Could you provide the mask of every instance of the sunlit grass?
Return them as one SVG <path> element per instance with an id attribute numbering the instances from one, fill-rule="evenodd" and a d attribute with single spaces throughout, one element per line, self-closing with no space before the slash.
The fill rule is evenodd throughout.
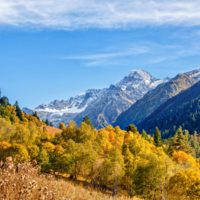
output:
<path id="1" fill-rule="evenodd" d="M 129 198 L 124 196 L 116 197 L 112 197 L 111 195 L 107 195 L 97 191 L 94 191 L 91 187 L 87 189 L 81 186 L 73 185 L 73 184 L 62 179 L 57 179 L 52 175 L 47 175 L 39 174 L 40 166 L 38 166 L 36 161 L 24 163 L 14 164 L 11 157 L 7 157 L 5 164 L 1 162 L 0 167 L 0 199 L 9 200 L 28 200 L 26 199 L 34 200 L 38 199 L 39 200 L 96 200 L 137 200 L 134 198 Z"/>

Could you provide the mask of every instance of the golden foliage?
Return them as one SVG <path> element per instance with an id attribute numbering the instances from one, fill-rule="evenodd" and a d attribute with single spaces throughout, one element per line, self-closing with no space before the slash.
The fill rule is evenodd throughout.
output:
<path id="1" fill-rule="evenodd" d="M 199 171 L 196 171 L 191 169 L 187 169 L 185 170 L 181 170 L 179 171 L 170 178 L 167 187 L 167 191 L 169 196 L 171 200 L 179 200 L 177 199 L 185 200 L 187 199 L 196 200 L 200 199 L 200 175 Z"/>
<path id="2" fill-rule="evenodd" d="M 173 152 L 173 160 L 177 163 L 182 164 L 186 167 L 191 168 L 199 169 L 200 167 L 199 163 L 197 162 L 195 158 L 190 155 L 185 153 L 186 152 L 181 151 L 175 152 L 177 151 Z"/>

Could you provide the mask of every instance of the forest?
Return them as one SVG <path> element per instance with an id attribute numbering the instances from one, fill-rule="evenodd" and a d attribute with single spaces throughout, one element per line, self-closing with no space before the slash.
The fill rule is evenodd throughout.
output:
<path id="1" fill-rule="evenodd" d="M 184 129 L 188 130 L 190 134 L 194 134 L 194 132 L 200 132 L 200 123 L 199 125 L 200 117 L 200 100 L 199 102 L 200 96 L 200 84 L 198 81 L 196 84 L 172 98 L 171 98 L 166 102 L 163 104 L 148 117 L 142 122 L 138 125 L 138 129 L 140 130 L 145 129 L 149 134 L 153 135 L 154 133 L 155 127 L 158 126 L 161 132 L 162 136 L 162 138 L 166 139 L 174 136 L 175 132 L 178 128 L 180 125 Z"/>
<path id="2" fill-rule="evenodd" d="M 104 193 L 110 192 L 113 196 L 122 195 L 144 199 L 161 200 L 190 199 L 195 200 L 200 198 L 200 166 L 199 162 L 200 148 L 200 134 L 195 131 L 191 132 L 179 126 L 174 131 L 174 137 L 163 139 L 157 126 L 155 127 L 152 136 L 144 131 L 138 132 L 137 127 L 131 124 L 125 130 L 121 130 L 118 126 L 114 127 L 110 125 L 105 128 L 98 130 L 94 128 L 88 116 L 84 118 L 80 126 L 77 126 L 73 120 L 66 127 L 62 122 L 58 128 L 62 130 L 60 133 L 50 134 L 45 127 L 45 123 L 39 120 L 37 113 L 30 115 L 26 114 L 21 111 L 17 102 L 13 105 L 10 105 L 7 98 L 3 96 L 0 100 L 0 159 L 5 163 L 8 157 L 12 157 L 14 163 L 20 163 L 23 161 L 36 161 L 41 167 L 41 173 L 59 175 L 59 177 L 63 177 L 67 176 L 69 180 L 77 182 L 81 179 L 84 184 Z M 0 183 L 0 191 L 2 186 Z"/>

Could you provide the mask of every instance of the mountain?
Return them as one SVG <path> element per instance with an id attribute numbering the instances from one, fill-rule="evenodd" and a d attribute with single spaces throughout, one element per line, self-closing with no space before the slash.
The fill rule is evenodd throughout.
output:
<path id="1" fill-rule="evenodd" d="M 84 117 L 88 115 L 96 128 L 101 128 L 113 123 L 120 114 L 125 111 L 133 105 L 137 100 L 141 98 L 148 92 L 158 86 L 158 85 L 169 81 L 169 77 L 163 80 L 156 79 L 147 72 L 143 70 L 138 69 L 136 70 L 132 70 L 131 72 L 115 85 L 112 85 L 108 88 L 100 90 L 91 89 L 70 99 L 66 101 L 63 100 L 61 101 L 56 100 L 46 105 L 43 104 L 34 109 L 24 108 L 23 107 L 23 111 L 30 114 L 37 110 L 39 118 L 45 120 L 47 117 L 54 125 L 54 126 L 58 127 L 60 122 L 67 124 L 69 121 L 73 120 L 79 125 Z"/>
<path id="2" fill-rule="evenodd" d="M 184 129 L 188 130 L 190 134 L 194 134 L 194 131 L 200 132 L 200 82 L 197 82 L 196 84 L 172 98 L 167 101 L 159 107 L 147 118 L 141 123 L 138 126 L 139 130 L 145 129 L 149 134 L 153 134 L 155 130 L 155 127 L 158 126 L 158 127 L 162 133 L 164 139 L 174 135 L 176 129 L 180 126 Z"/>
<path id="3" fill-rule="evenodd" d="M 149 91 L 153 89 L 159 85 L 160 84 L 166 82 L 170 80 L 168 77 L 163 80 L 156 79 L 147 72 L 143 70 L 132 70 L 129 75 L 125 76 L 121 81 L 116 84 L 116 86 L 120 87 L 121 89 L 127 93 L 132 96 L 132 97 L 135 101 L 141 98 Z"/>
<path id="4" fill-rule="evenodd" d="M 122 112 L 128 109 L 135 101 L 133 98 L 119 87 L 115 85 L 111 85 L 108 89 L 105 90 L 101 96 L 94 101 L 90 103 L 86 109 L 75 117 L 74 120 L 77 124 L 80 124 L 83 118 L 88 115 L 93 123 L 94 127 L 99 128 L 104 127 L 110 124 L 116 120 L 117 116 Z"/>
<path id="5" fill-rule="evenodd" d="M 123 129 L 124 129 L 130 124 L 134 124 L 136 125 L 140 123 L 147 117 L 151 114 L 161 105 L 167 101 L 167 100 L 181 92 L 181 91 L 186 89 L 190 87 L 196 83 L 196 80 L 195 80 L 191 77 L 185 74 L 178 74 L 177 76 L 166 83 L 163 83 L 159 85 L 154 89 L 145 94 L 143 97 L 134 104 L 126 111 L 119 115 L 119 117 L 118 117 L 113 125 L 115 126 L 119 126 Z M 195 73 L 191 75 L 192 77 Z"/>
<path id="6" fill-rule="evenodd" d="M 31 114 L 36 111 L 41 120 L 44 120 L 48 118 L 53 124 L 56 127 L 58 127 L 60 122 L 62 122 L 66 124 L 70 121 L 73 120 L 76 115 L 81 112 L 85 110 L 85 109 L 93 100 L 97 99 L 100 94 L 103 90 L 99 90 L 91 89 L 85 92 L 80 94 L 73 98 L 72 97 L 67 100 L 68 101 L 61 100 L 63 101 L 54 100 L 56 101 L 51 102 L 47 105 L 41 104 L 43 105 L 40 105 L 34 109 L 25 108 L 21 109 L 26 113 Z"/>
<path id="7" fill-rule="evenodd" d="M 186 75 L 192 78 L 197 82 L 200 80 L 200 69 L 197 69 L 189 72 L 183 73 Z"/>

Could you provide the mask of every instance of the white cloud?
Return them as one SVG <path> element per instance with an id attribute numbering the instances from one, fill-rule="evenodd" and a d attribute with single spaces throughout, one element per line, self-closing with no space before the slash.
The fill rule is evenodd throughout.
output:
<path id="1" fill-rule="evenodd" d="M 85 59 L 84 65 L 87 67 L 95 67 L 100 66 L 104 67 L 110 65 L 117 65 L 116 59 L 122 58 L 125 57 L 134 56 L 147 53 L 149 51 L 148 47 L 136 45 L 134 45 L 138 47 L 132 48 L 127 48 L 122 51 L 116 51 L 117 47 L 113 48 L 106 48 L 112 50 L 112 52 L 105 52 L 97 54 L 79 55 L 69 56 L 61 57 L 61 59 L 72 60 L 79 60 L 84 61 Z M 120 48 L 123 49 L 123 47 Z M 113 60 L 114 58 L 115 62 Z"/>
<path id="2" fill-rule="evenodd" d="M 118 57 L 122 57 L 135 55 L 142 54 L 148 52 L 147 48 L 143 47 L 139 48 L 133 48 L 123 52 L 106 53 L 98 54 L 83 55 L 73 56 L 62 57 L 62 59 L 66 59 L 83 60 L 88 60 L 105 59 Z"/>
<path id="3" fill-rule="evenodd" d="M 180 25 L 187 26 L 200 25 L 200 14 L 199 10 L 200 4 L 200 0 L 125 0 L 127 1 L 121 0 L 0 0 L 0 24 L 23 27 L 30 26 L 35 26 L 43 28 L 66 29 L 68 30 L 84 28 L 127 28 L 150 25 L 148 26 L 167 25 Z"/>
<path id="4" fill-rule="evenodd" d="M 169 60 L 169 58 L 167 57 L 159 57 L 161 58 L 156 58 L 151 61 L 150 64 L 162 63 L 163 62 Z"/>

